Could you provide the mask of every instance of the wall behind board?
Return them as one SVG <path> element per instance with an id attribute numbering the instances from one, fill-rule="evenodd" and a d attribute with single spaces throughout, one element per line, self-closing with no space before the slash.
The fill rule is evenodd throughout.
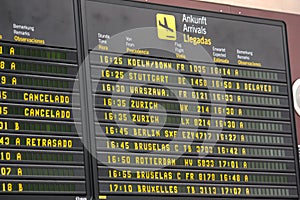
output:
<path id="1" fill-rule="evenodd" d="M 233 6 L 237 6 L 249 8 L 255 8 L 264 10 L 280 12 L 296 14 L 300 14 L 300 1 L 298 0 L 275 0 L 277 1 L 271 0 L 223 0 L 193 0 L 196 1 L 202 1 L 207 2 L 224 4 Z"/>

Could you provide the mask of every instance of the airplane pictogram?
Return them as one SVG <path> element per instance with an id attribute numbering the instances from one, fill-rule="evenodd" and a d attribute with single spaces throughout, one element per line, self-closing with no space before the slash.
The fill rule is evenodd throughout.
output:
<path id="1" fill-rule="evenodd" d="M 159 21 L 159 25 L 164 28 L 172 32 L 174 32 L 174 30 L 168 26 L 168 22 L 166 17 L 164 17 L 164 23 L 163 25 L 161 21 Z"/>
<path id="2" fill-rule="evenodd" d="M 164 40 L 171 40 L 175 41 L 177 37 L 176 32 L 176 21 L 174 16 L 173 15 L 161 14 L 157 14 L 156 19 L 157 17 L 157 24 L 158 38 Z"/>

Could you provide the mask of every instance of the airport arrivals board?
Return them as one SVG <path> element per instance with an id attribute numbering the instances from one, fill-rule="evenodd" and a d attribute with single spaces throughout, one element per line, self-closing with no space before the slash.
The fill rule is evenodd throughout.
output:
<path id="1" fill-rule="evenodd" d="M 147 199 L 151 200 L 222 199 L 281 199 L 299 200 L 299 164 L 292 98 L 286 31 L 283 22 L 129 1 L 55 0 L 2 0 L 0 11 L 0 198 L 10 200 L 22 199 L 27 200 L 88 200 L 92 199 L 111 200 Z"/>

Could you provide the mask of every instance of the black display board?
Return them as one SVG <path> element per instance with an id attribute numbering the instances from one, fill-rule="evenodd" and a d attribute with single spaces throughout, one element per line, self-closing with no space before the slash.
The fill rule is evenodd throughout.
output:
<path id="1" fill-rule="evenodd" d="M 3 0 L 0 9 L 0 82 L 0 197 L 4 199 L 72 199 L 77 200 L 100 199 L 114 200 L 119 199 L 183 199 L 299 199 L 299 164 L 293 107 L 285 25 L 283 22 L 223 14 L 210 12 L 127 1 L 23 0 Z"/>
<path id="2" fill-rule="evenodd" d="M 78 25 L 77 6 L 73 0 L 59 0 L 35 0 L 23 1 L 15 0 L 1 0 L 0 41 L 1 80 L 0 88 L 0 113 L 1 117 L 0 124 L 1 129 L 0 138 L 1 159 L 0 163 L 1 173 L 1 199 L 53 199 L 70 200 L 81 196 L 86 197 L 89 193 L 87 181 L 89 176 L 88 171 L 88 154 L 83 145 L 83 126 L 81 114 L 82 106 L 80 102 L 80 88 L 74 89 L 74 84 L 82 82 L 78 76 L 81 59 L 77 33 L 76 22 Z"/>

